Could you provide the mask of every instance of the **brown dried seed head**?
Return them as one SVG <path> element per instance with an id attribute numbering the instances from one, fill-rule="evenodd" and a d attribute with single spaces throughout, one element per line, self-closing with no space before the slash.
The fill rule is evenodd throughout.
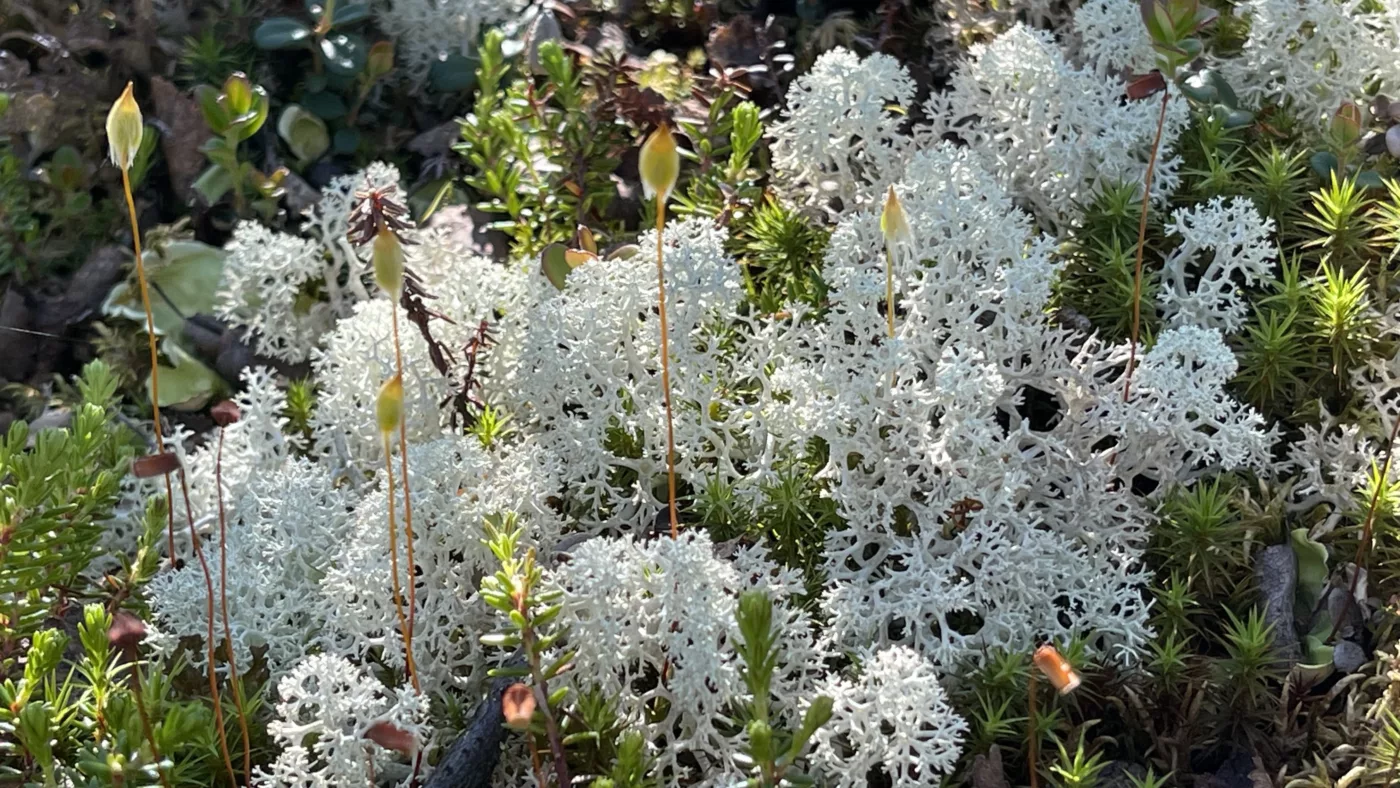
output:
<path id="1" fill-rule="evenodd" d="M 524 730 L 528 726 L 536 707 L 536 701 L 532 689 L 524 683 L 517 683 L 507 688 L 503 696 L 502 703 L 506 726 L 518 730 Z"/>
<path id="2" fill-rule="evenodd" d="M 415 751 L 417 743 L 414 736 L 410 733 L 386 721 L 381 721 L 373 724 L 364 732 L 364 738 L 386 749 L 394 750 L 410 756 Z"/>
<path id="3" fill-rule="evenodd" d="M 167 451 L 162 453 L 140 457 L 133 460 L 131 466 L 131 473 L 138 478 L 150 478 L 167 475 L 179 469 L 180 465 L 179 458 L 173 453 Z"/>
<path id="4" fill-rule="evenodd" d="M 239 421 L 241 414 L 237 404 L 230 400 L 225 400 L 218 403 L 211 408 L 210 414 L 214 421 L 221 427 L 226 427 Z"/>
<path id="5" fill-rule="evenodd" d="M 1066 694 L 1079 686 L 1081 679 L 1073 669 L 1072 665 L 1049 643 L 1038 648 L 1032 657 L 1035 665 L 1040 671 L 1061 694 Z"/>
<path id="6" fill-rule="evenodd" d="M 118 610 L 113 619 L 113 623 L 108 631 L 107 636 L 110 643 L 123 651 L 133 651 L 144 638 L 146 631 L 144 623 L 137 617 L 125 611 Z"/>

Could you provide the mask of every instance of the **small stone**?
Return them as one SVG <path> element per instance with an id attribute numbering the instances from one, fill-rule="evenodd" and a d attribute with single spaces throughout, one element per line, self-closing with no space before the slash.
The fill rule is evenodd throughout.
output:
<path id="1" fill-rule="evenodd" d="M 406 148 L 410 151 L 425 157 L 440 156 L 450 152 L 453 145 L 460 137 L 461 129 L 461 124 L 454 119 L 434 126 L 420 133 L 414 137 L 406 144 Z"/>
<path id="2" fill-rule="evenodd" d="M 1291 545 L 1273 545 L 1256 554 L 1254 570 L 1264 605 L 1264 623 L 1271 625 L 1275 634 L 1275 647 L 1280 657 L 1286 660 L 1290 666 L 1300 659 L 1300 647 L 1294 624 L 1294 598 L 1298 575 L 1297 560 Z"/>
<path id="3" fill-rule="evenodd" d="M 526 61 L 530 69 L 534 74 L 544 76 L 546 72 L 540 60 L 540 50 L 545 43 L 552 42 L 558 43 L 562 38 L 562 30 L 558 21 L 550 10 L 543 10 L 535 19 L 528 29 L 525 38 Z"/>
<path id="4" fill-rule="evenodd" d="M 35 352 L 35 343 L 11 339 L 0 343 L 0 382 L 24 382 L 32 372 Z M 16 286 L 11 286 L 0 297 L 0 335 L 11 336 L 22 336 L 31 327 L 31 313 L 28 305 Z M 2 329 L 14 329 L 14 335 Z"/>
<path id="5" fill-rule="evenodd" d="M 1366 663 L 1366 654 L 1360 645 L 1348 640 L 1340 640 L 1333 648 L 1333 664 L 1339 672 L 1348 674 L 1354 672 Z"/>
<path id="6" fill-rule="evenodd" d="M 151 92 L 157 118 L 163 123 L 167 133 L 161 136 L 161 145 L 172 189 L 183 204 L 189 201 L 193 184 L 207 165 L 201 146 L 211 135 L 197 101 L 164 78 L 157 76 L 151 79 Z"/>
<path id="7" fill-rule="evenodd" d="M 1130 788 L 1146 777 L 1146 769 L 1140 764 L 1115 760 L 1107 763 L 1098 778 L 1097 785 L 1101 788 Z"/>
<path id="8" fill-rule="evenodd" d="M 1389 153 L 1395 157 L 1400 158 L 1400 125 L 1389 127 L 1385 135 L 1386 146 Z"/>
<path id="9" fill-rule="evenodd" d="M 975 756 L 970 775 L 973 788 L 1009 788 L 1009 784 L 1004 774 L 999 747 L 993 744 L 986 754 L 979 754 Z"/>
<path id="10" fill-rule="evenodd" d="M 312 187 L 302 178 L 298 174 L 289 171 L 284 178 L 282 185 L 284 192 L 284 198 L 290 215 L 298 217 L 302 216 L 321 199 L 321 193 Z"/>

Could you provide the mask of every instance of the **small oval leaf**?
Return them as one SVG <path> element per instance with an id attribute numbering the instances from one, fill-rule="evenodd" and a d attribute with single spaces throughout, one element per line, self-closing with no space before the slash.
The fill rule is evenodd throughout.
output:
<path id="1" fill-rule="evenodd" d="M 568 274 L 572 270 L 568 260 L 567 249 L 563 244 L 555 243 L 546 247 L 541 253 L 542 271 L 548 280 L 558 289 L 562 291 L 565 285 L 565 280 Z"/>
<path id="2" fill-rule="evenodd" d="M 277 124 L 277 132 L 300 163 L 307 164 L 323 155 L 330 146 L 330 136 L 324 120 L 296 104 L 289 104 L 283 109 Z"/>
<path id="3" fill-rule="evenodd" d="M 360 2 L 346 2 L 342 1 L 336 3 L 331 24 L 335 26 L 355 23 L 369 17 L 371 12 L 370 3 Z M 306 0 L 304 5 L 309 15 L 319 22 L 324 12 L 325 4 L 324 0 Z"/>
<path id="4" fill-rule="evenodd" d="M 1325 178 L 1338 168 L 1338 163 L 1337 157 L 1329 151 L 1316 151 L 1310 156 L 1309 161 L 1311 167 L 1317 174 Z"/>
<path id="5" fill-rule="evenodd" d="M 1355 181 L 1358 186 L 1368 189 L 1382 189 L 1386 186 L 1383 177 L 1376 170 L 1370 169 L 1359 172 L 1355 177 Z"/>
<path id="6" fill-rule="evenodd" d="M 355 152 L 359 146 L 361 137 L 358 130 L 351 128 L 341 128 L 335 132 L 333 139 L 333 148 L 335 153 L 340 154 L 350 154 Z"/>
<path id="7" fill-rule="evenodd" d="M 364 69 L 367 57 L 367 48 L 362 38 L 353 34 L 333 34 L 320 41 L 320 47 L 327 71 L 332 75 L 349 77 L 354 76 Z"/>
<path id="8" fill-rule="evenodd" d="M 304 45 L 312 39 L 313 33 L 312 29 L 298 20 L 287 17 L 273 17 L 262 22 L 254 32 L 253 38 L 256 46 L 262 49 L 275 50 Z"/>
<path id="9" fill-rule="evenodd" d="M 479 59 L 453 52 L 432 65 L 429 74 L 429 85 L 437 92 L 450 93 L 468 90 L 475 86 L 477 69 L 480 64 Z"/>
<path id="10" fill-rule="evenodd" d="M 348 114 L 348 107 L 340 95 L 330 91 L 322 91 L 304 94 L 301 104 L 306 110 L 327 121 L 337 120 Z"/>

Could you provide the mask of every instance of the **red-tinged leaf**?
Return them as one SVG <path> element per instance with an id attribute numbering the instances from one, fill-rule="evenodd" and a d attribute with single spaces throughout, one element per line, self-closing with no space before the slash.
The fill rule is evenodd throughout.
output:
<path id="1" fill-rule="evenodd" d="M 1346 100 L 1339 107 L 1332 119 L 1332 130 L 1343 144 L 1351 144 L 1360 138 L 1362 115 L 1360 109 L 1357 105 Z"/>
<path id="2" fill-rule="evenodd" d="M 521 730 L 527 728 L 536 708 L 536 701 L 532 689 L 524 683 L 516 683 L 507 688 L 502 699 L 502 706 L 506 725 L 512 729 Z"/>
<path id="3" fill-rule="evenodd" d="M 400 752 L 411 756 L 416 749 L 416 742 L 413 735 L 386 721 L 381 721 L 373 724 L 364 732 L 364 738 L 386 749 Z"/>
<path id="4" fill-rule="evenodd" d="M 578 224 L 576 232 L 576 244 L 575 248 L 588 252 L 596 256 L 598 252 L 598 248 L 592 231 L 584 225 Z"/>
<path id="5" fill-rule="evenodd" d="M 145 456 L 134 459 L 131 464 L 131 473 L 138 478 L 150 478 L 167 475 L 179 469 L 180 465 L 178 457 L 174 453 L 165 452 L 158 454 Z"/>
<path id="6" fill-rule="evenodd" d="M 1142 100 L 1166 89 L 1166 80 L 1160 72 L 1155 70 L 1144 75 L 1131 77 L 1126 88 L 1127 97 L 1131 100 Z"/>
<path id="7" fill-rule="evenodd" d="M 1139 0 L 1140 13 L 1145 24 L 1146 23 L 1149 25 L 1154 15 L 1154 10 L 1158 0 Z"/>
<path id="8" fill-rule="evenodd" d="M 1208 6 L 1200 5 L 1196 11 L 1193 18 L 1194 26 L 1194 32 L 1198 32 L 1217 21 L 1219 14 L 1216 10 Z"/>
<path id="9" fill-rule="evenodd" d="M 596 254 L 583 250 L 565 249 L 565 259 L 571 270 L 580 266 L 587 262 L 598 259 Z"/>
<path id="10" fill-rule="evenodd" d="M 222 427 L 226 427 L 237 422 L 240 418 L 240 411 L 237 405 L 231 400 L 225 400 L 218 403 L 211 408 L 210 414 L 216 424 Z"/>

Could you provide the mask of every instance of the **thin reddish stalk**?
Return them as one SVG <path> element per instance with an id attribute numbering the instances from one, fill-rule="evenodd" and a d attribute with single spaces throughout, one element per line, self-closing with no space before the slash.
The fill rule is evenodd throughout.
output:
<path id="1" fill-rule="evenodd" d="M 1036 693 L 1037 685 L 1035 668 L 1033 665 L 1028 674 L 1028 744 L 1029 782 L 1030 788 L 1038 788 L 1038 732 L 1036 724 Z"/>
<path id="2" fill-rule="evenodd" d="M 548 783 L 544 772 L 539 750 L 533 735 L 527 735 L 527 743 L 538 788 L 547 788 Z"/>
<path id="3" fill-rule="evenodd" d="M 123 190 L 133 237 L 133 248 L 140 293 L 146 320 L 151 371 L 153 425 L 157 452 L 165 451 L 159 406 L 157 363 L 158 359 L 153 320 L 141 246 L 141 234 L 127 167 L 118 167 L 121 173 Z M 135 675 L 137 703 L 145 737 L 158 763 L 162 759 L 153 735 L 145 708 L 142 693 L 139 666 L 133 665 Z M 173 569 L 175 562 L 173 499 L 173 489 L 169 473 L 164 475 L 167 499 L 167 544 L 169 561 Z M 164 788 L 171 788 L 164 770 L 156 767 Z"/>
<path id="4" fill-rule="evenodd" d="M 1169 87 L 1163 86 L 1162 99 L 1157 127 L 1145 175 L 1135 257 L 1135 267 L 1132 306 L 1132 323 L 1130 339 L 1130 356 L 1125 374 L 1123 401 L 1127 402 L 1130 398 L 1132 376 L 1135 368 L 1140 332 L 1142 283 L 1145 239 L 1150 203 L 1150 191 L 1164 126 L 1169 94 Z"/>
<path id="5" fill-rule="evenodd" d="M 416 668 L 411 646 L 400 583 L 397 550 L 397 524 L 395 512 L 395 485 L 389 432 L 382 433 L 385 458 L 386 484 L 388 500 L 389 548 L 392 578 L 392 591 L 396 612 L 405 646 L 406 670 L 416 689 L 417 685 Z"/>
<path id="6" fill-rule="evenodd" d="M 656 235 L 656 249 L 658 280 L 658 298 L 660 321 L 661 369 L 667 432 L 668 503 L 672 539 L 678 538 L 678 520 L 676 484 L 674 436 L 669 367 L 669 338 L 663 253 L 663 232 L 665 217 L 665 197 L 660 195 L 657 202 Z"/>
<path id="7" fill-rule="evenodd" d="M 195 526 L 190 500 L 187 479 L 182 469 L 179 473 L 193 552 L 200 563 L 206 587 L 206 600 L 207 626 L 206 641 L 209 685 L 218 732 L 220 749 L 232 784 L 237 785 L 236 772 L 233 766 L 226 739 L 226 731 L 218 687 L 215 662 L 214 595 L 211 571 L 202 550 Z"/>
<path id="8" fill-rule="evenodd" d="M 132 654 L 132 662 L 131 666 L 135 685 L 135 695 L 138 712 L 144 735 L 155 759 L 157 772 L 163 788 L 172 788 L 163 768 L 159 765 L 163 758 L 155 741 L 148 714 L 144 703 L 143 690 L 139 659 L 139 654 Z"/>
<path id="9" fill-rule="evenodd" d="M 412 650 L 412 640 L 416 619 L 416 565 L 414 553 L 414 533 L 412 523 L 412 509 L 407 450 L 406 417 L 399 419 L 399 432 L 402 482 L 404 499 L 404 521 L 406 537 L 406 546 L 408 593 L 408 610 L 407 625 L 404 633 L 406 650 L 411 654 Z M 391 306 L 392 324 L 396 366 L 396 372 L 400 380 L 403 381 L 403 362 L 399 334 L 399 324 L 398 315 L 399 305 L 396 300 Z M 422 693 L 416 670 L 409 673 L 415 691 Z"/>
<path id="10" fill-rule="evenodd" d="M 894 265 L 894 256 L 887 243 L 886 252 L 887 263 L 886 292 L 887 316 L 888 336 L 893 341 L 895 337 L 895 311 L 893 271 Z M 891 396 L 896 385 L 896 371 L 892 370 L 890 376 Z"/>
<path id="11" fill-rule="evenodd" d="M 246 784 L 251 785 L 251 753 L 249 729 L 235 659 L 228 613 L 228 606 L 226 590 L 227 580 L 226 512 L 222 495 L 221 465 L 225 428 L 220 426 L 218 436 L 214 480 L 216 488 L 220 536 L 220 599 L 221 615 L 226 647 L 226 657 L 230 672 L 230 683 L 238 715 L 242 740 L 244 774 Z"/>
<path id="12" fill-rule="evenodd" d="M 549 704 L 549 687 L 535 646 L 536 638 L 533 628 L 533 623 L 521 628 L 522 650 L 529 656 L 529 663 L 537 709 L 541 710 L 552 755 L 557 785 L 561 788 L 566 788 L 571 785 L 564 746 L 559 725 Z M 530 617 L 525 607 L 525 602 L 529 591 L 520 595 L 517 604 L 517 611 L 529 621 Z"/>
<path id="13" fill-rule="evenodd" d="M 151 371 L 151 388 L 154 432 L 157 452 L 163 452 L 165 448 L 159 404 L 158 365 L 158 354 L 147 280 L 145 273 L 140 239 L 141 235 L 127 168 L 120 167 L 124 194 L 133 235 L 133 244 L 140 296 L 145 314 Z M 171 567 L 175 565 L 176 556 L 174 537 L 173 491 L 169 474 L 165 474 L 165 480 L 168 505 L 168 522 L 167 531 L 168 555 Z"/>
<path id="14" fill-rule="evenodd" d="M 1385 458 L 1376 485 L 1369 502 L 1367 514 L 1353 563 L 1354 567 L 1346 601 L 1347 609 L 1354 603 L 1356 590 L 1363 566 L 1363 562 L 1367 557 L 1372 539 L 1375 520 L 1382 492 L 1387 489 L 1389 472 L 1392 462 L 1395 442 L 1400 432 L 1400 413 L 1397 413 L 1386 443 Z M 1329 641 L 1336 636 L 1346 616 L 1341 614 L 1334 623 L 1331 631 L 1328 636 Z"/>

